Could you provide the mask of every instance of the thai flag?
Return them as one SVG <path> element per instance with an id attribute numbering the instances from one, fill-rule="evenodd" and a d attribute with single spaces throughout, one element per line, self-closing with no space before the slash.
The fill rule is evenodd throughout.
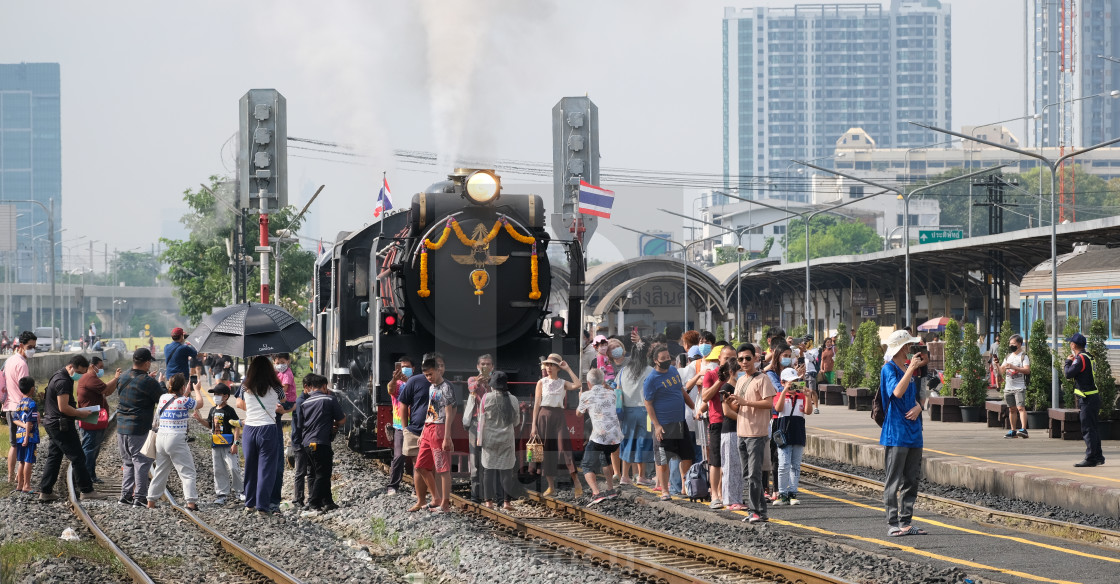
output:
<path id="1" fill-rule="evenodd" d="M 378 196 L 378 204 L 374 210 L 374 214 L 375 218 L 380 216 L 383 212 L 387 212 L 393 208 L 390 189 L 386 178 L 383 178 L 383 185 Z"/>
<path id="2" fill-rule="evenodd" d="M 614 192 L 600 187 L 594 186 L 586 182 L 581 180 L 579 190 L 579 200 L 578 213 L 593 215 L 606 219 L 610 218 L 614 200 Z"/>

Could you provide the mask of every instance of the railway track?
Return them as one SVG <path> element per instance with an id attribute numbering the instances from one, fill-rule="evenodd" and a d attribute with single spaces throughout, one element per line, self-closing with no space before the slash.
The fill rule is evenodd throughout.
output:
<path id="1" fill-rule="evenodd" d="M 701 582 L 769 582 L 811 584 L 841 584 L 847 581 L 822 573 L 747 555 L 672 536 L 623 521 L 531 491 L 528 495 L 529 507 L 522 506 L 516 514 L 509 514 L 474 503 L 458 495 L 451 495 L 452 505 L 466 513 L 481 517 L 496 525 L 499 532 L 539 543 L 543 547 L 556 551 L 565 551 L 578 560 L 617 570 L 628 577 L 663 584 L 693 584 Z M 527 515 L 531 509 L 539 509 L 542 513 Z M 384 471 L 388 470 L 383 463 L 378 463 Z"/>
<path id="2" fill-rule="evenodd" d="M 997 523 L 1010 527 L 1061 538 L 1100 544 L 1120 548 L 1120 532 L 1052 519 L 1009 512 L 988 508 L 943 497 L 919 492 L 918 499 L 945 511 L 953 512 L 961 516 L 991 523 Z M 881 492 L 885 485 L 879 481 L 802 462 L 802 473 L 815 475 L 856 487 Z"/>
<path id="3" fill-rule="evenodd" d="M 257 554 L 235 542 L 224 534 L 209 525 L 194 513 L 177 503 L 169 491 L 166 496 L 171 506 L 188 517 L 206 536 L 218 543 L 229 557 L 221 563 L 231 572 L 236 573 L 238 582 L 277 582 L 285 584 L 300 584 L 301 581 Z M 100 545 L 105 548 L 121 561 L 130 578 L 138 584 L 155 584 L 158 580 L 154 578 L 110 537 L 97 523 L 82 503 L 74 479 L 72 466 L 67 465 L 66 478 L 71 509 L 92 532 Z M 108 495 L 110 502 L 120 491 L 120 484 L 96 485 L 100 491 Z M 110 420 L 110 431 L 115 427 L 115 417 Z M 114 431 L 110 436 L 116 436 Z"/>

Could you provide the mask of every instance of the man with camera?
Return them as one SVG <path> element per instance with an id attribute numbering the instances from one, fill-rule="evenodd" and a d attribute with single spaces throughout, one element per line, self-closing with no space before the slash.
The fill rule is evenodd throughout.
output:
<path id="1" fill-rule="evenodd" d="M 885 415 L 879 443 L 885 448 L 886 476 L 884 498 L 888 523 L 888 536 L 925 535 L 925 531 L 911 524 L 914 505 L 917 497 L 923 448 L 923 441 L 920 397 L 916 381 L 928 358 L 924 352 L 910 353 L 910 349 L 920 342 L 919 338 L 913 337 L 905 330 L 897 330 L 888 337 L 880 377 L 880 387 L 890 392 L 883 396 Z"/>

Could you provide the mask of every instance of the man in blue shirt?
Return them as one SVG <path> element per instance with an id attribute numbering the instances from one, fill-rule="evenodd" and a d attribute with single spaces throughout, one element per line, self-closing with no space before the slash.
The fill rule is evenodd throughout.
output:
<path id="1" fill-rule="evenodd" d="M 173 342 L 166 345 L 163 351 L 164 357 L 166 364 L 166 376 L 169 380 L 176 373 L 181 373 L 189 379 L 190 373 L 189 363 L 191 359 L 197 355 L 196 349 L 192 346 L 185 342 L 185 333 L 182 328 L 177 327 L 172 329 L 171 333 Z"/>
<path id="2" fill-rule="evenodd" d="M 885 414 L 879 443 L 885 447 L 886 476 L 884 497 L 890 536 L 925 535 L 925 531 L 910 524 L 918 491 L 923 445 L 921 408 L 915 377 L 918 370 L 926 364 L 925 352 L 914 354 L 907 363 L 909 347 L 919 342 L 919 338 L 913 337 L 905 330 L 897 330 L 888 337 L 879 391 L 889 392 L 882 396 Z"/>
<path id="3" fill-rule="evenodd" d="M 415 373 L 401 387 L 398 400 L 404 411 L 401 419 L 407 419 L 402 449 L 403 454 L 414 462 L 419 450 L 419 441 L 426 422 L 431 384 L 423 373 Z M 413 473 L 417 502 L 409 511 L 413 512 L 421 510 L 427 505 L 428 486 L 413 464 Z M 435 360 L 439 367 L 443 367 L 443 357 L 438 353 L 429 353 L 424 355 L 422 362 Z"/>
<path id="4" fill-rule="evenodd" d="M 694 449 L 688 440 L 689 434 L 685 420 L 685 405 L 694 408 L 694 402 L 684 389 L 679 373 L 673 366 L 669 349 L 665 344 L 657 343 L 650 350 L 654 368 L 643 384 L 643 399 L 652 427 L 657 446 L 655 453 L 656 476 L 662 500 L 671 500 L 669 493 L 669 461 L 675 455 L 681 459 L 679 465 L 682 478 L 691 466 Z"/>

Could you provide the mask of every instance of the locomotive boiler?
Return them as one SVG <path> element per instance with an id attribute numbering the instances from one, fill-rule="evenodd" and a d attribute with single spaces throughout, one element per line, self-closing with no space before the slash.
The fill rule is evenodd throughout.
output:
<path id="1" fill-rule="evenodd" d="M 350 448 L 368 454 L 382 454 L 393 445 L 386 429 L 392 422 L 391 402 L 386 386 L 400 357 L 409 356 L 419 369 L 420 356 L 435 350 L 444 356 L 446 373 L 462 402 L 467 398 L 466 379 L 474 374 L 479 355 L 492 354 L 496 368 L 508 373 L 513 393 L 531 404 L 541 356 L 558 352 L 575 364 L 580 353 L 584 259 L 580 243 L 552 241 L 545 229 L 546 209 L 539 195 L 502 193 L 500 177 L 490 170 L 457 169 L 450 176 L 411 198 L 409 208 L 385 215 L 358 231 L 340 233 L 332 249 L 318 260 L 315 282 L 316 345 L 313 360 L 315 372 L 327 376 L 347 411 L 346 431 Z M 583 426 L 573 412 L 578 396 L 569 396 L 575 448 Z M 457 451 L 466 452 L 465 434 L 461 424 L 452 423 Z"/>

